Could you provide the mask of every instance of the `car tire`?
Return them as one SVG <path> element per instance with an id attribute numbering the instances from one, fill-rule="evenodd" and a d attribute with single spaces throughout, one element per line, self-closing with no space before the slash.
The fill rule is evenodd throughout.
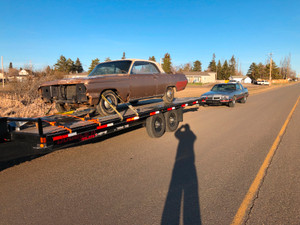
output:
<path id="1" fill-rule="evenodd" d="M 165 132 L 166 126 L 165 118 L 163 114 L 156 114 L 158 115 L 151 116 L 146 119 L 146 128 L 148 135 L 152 138 L 158 138 L 162 136 Z"/>
<path id="2" fill-rule="evenodd" d="M 231 99 L 233 100 L 229 103 L 229 107 L 234 107 L 236 103 L 236 97 L 235 96 Z"/>
<path id="3" fill-rule="evenodd" d="M 96 110 L 99 114 L 101 116 L 105 116 L 110 115 L 115 113 L 115 112 L 111 106 L 100 96 L 100 100 L 97 106 L 96 105 Z M 115 93 L 111 90 L 108 90 L 102 93 L 102 95 L 115 107 L 117 106 L 118 102 L 118 100 Z"/>
<path id="4" fill-rule="evenodd" d="M 179 122 L 177 111 L 178 110 L 171 110 L 173 111 L 169 111 L 165 113 L 164 114 L 165 119 L 166 123 L 166 131 L 169 132 L 173 132 L 178 128 Z"/>
<path id="5" fill-rule="evenodd" d="M 247 99 L 247 96 L 245 94 L 241 100 L 241 103 L 246 103 Z"/>
<path id="6" fill-rule="evenodd" d="M 172 87 L 168 87 L 165 92 L 164 96 L 163 97 L 163 101 L 168 104 L 169 104 L 170 102 L 171 104 L 174 99 L 174 88 Z"/>

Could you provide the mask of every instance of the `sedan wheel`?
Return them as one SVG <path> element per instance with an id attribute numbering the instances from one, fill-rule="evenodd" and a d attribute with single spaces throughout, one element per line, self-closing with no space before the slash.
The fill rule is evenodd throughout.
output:
<path id="1" fill-rule="evenodd" d="M 166 90 L 165 95 L 163 97 L 163 101 L 166 103 L 171 103 L 174 99 L 174 88 L 172 87 L 168 87 Z"/>
<path id="2" fill-rule="evenodd" d="M 241 101 L 241 103 L 246 103 L 247 99 L 247 97 L 248 96 L 244 95 Z"/>
<path id="3" fill-rule="evenodd" d="M 116 113 L 115 112 L 114 110 L 110 105 L 110 104 L 115 107 L 117 106 L 118 102 L 116 95 L 113 91 L 110 90 L 103 92 L 103 96 L 108 100 L 106 102 L 101 96 L 100 99 L 99 103 L 96 107 L 97 112 L 102 116 L 105 116 Z"/>
<path id="4" fill-rule="evenodd" d="M 229 107 L 234 107 L 236 102 L 236 97 L 235 96 L 231 99 L 233 100 L 229 103 Z"/>

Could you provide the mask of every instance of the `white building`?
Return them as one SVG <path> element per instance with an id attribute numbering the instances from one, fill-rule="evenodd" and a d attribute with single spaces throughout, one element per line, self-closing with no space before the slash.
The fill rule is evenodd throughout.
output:
<path id="1" fill-rule="evenodd" d="M 252 81 L 252 79 L 250 77 L 246 76 L 230 76 L 229 80 L 230 78 L 230 80 L 234 80 L 241 83 L 251 83 Z"/>
<path id="2" fill-rule="evenodd" d="M 216 72 L 184 72 L 187 78 L 189 83 L 214 83 L 216 80 Z"/>

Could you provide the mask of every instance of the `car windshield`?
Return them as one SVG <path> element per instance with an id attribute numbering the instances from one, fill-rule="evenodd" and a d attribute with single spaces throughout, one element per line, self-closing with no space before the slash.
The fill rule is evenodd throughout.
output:
<path id="1" fill-rule="evenodd" d="M 117 61 L 101 63 L 96 66 L 89 75 L 89 76 L 93 76 L 111 74 L 128 74 L 129 69 L 131 64 L 131 61 L 129 60 L 125 60 L 123 61 Z"/>
<path id="2" fill-rule="evenodd" d="M 234 84 L 218 84 L 214 86 L 211 90 L 212 91 L 222 91 L 226 92 L 227 91 L 231 91 L 236 90 L 236 85 Z"/>

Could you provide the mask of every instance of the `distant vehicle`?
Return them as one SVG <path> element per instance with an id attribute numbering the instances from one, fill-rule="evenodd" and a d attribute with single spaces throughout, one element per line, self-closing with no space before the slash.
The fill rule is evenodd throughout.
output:
<path id="1" fill-rule="evenodd" d="M 95 107 L 97 112 L 103 116 L 115 113 L 112 106 L 116 106 L 120 103 L 136 102 L 141 99 L 157 97 L 161 97 L 165 103 L 171 103 L 174 98 L 174 90 L 179 91 L 184 90 L 187 84 L 187 80 L 184 74 L 166 74 L 160 66 L 160 65 L 152 61 L 133 59 L 131 60 L 128 59 L 124 60 L 119 60 L 101 63 L 97 65 L 88 77 L 80 78 L 65 79 L 47 82 L 43 84 L 39 87 L 39 91 L 44 102 L 49 103 L 56 102 L 56 109 L 60 112 L 69 111 L 78 108 L 82 105 L 86 105 Z"/>
<path id="2" fill-rule="evenodd" d="M 256 82 L 256 84 L 261 85 L 269 85 L 269 81 L 267 80 L 260 80 Z"/>
<path id="3" fill-rule="evenodd" d="M 230 107 L 234 107 L 237 101 L 241 102 L 242 103 L 246 103 L 248 96 L 249 96 L 248 89 L 243 87 L 240 83 L 224 83 L 220 84 L 216 84 L 211 90 L 211 91 L 207 92 L 202 95 L 201 94 L 200 105 L 206 106 L 204 105 L 227 105 Z"/>

